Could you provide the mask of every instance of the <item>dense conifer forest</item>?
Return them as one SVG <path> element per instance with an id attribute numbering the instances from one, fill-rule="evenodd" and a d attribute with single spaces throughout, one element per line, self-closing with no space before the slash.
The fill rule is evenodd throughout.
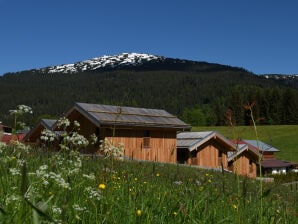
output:
<path id="1" fill-rule="evenodd" d="M 195 126 L 216 125 L 225 125 L 225 112 L 229 110 L 233 115 L 235 125 L 248 125 L 250 121 L 243 105 L 255 103 L 254 109 L 255 117 L 262 124 L 298 124 L 298 90 L 295 85 L 271 79 L 267 79 L 263 76 L 258 76 L 240 68 L 201 62 L 203 63 L 184 63 L 183 66 L 167 67 L 150 66 L 139 68 L 74 73 L 70 74 L 51 74 L 35 70 L 6 74 L 0 77 L 0 121 L 11 124 L 11 117 L 8 112 L 20 104 L 31 106 L 35 114 L 26 121 L 32 126 L 41 118 L 56 118 L 62 116 L 76 102 L 80 102 L 152 108 L 164 109 L 180 118 L 184 121 Z"/>

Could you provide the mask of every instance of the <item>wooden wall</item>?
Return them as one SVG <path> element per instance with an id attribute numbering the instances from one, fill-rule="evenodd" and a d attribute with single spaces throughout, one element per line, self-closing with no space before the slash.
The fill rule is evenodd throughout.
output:
<path id="1" fill-rule="evenodd" d="M 79 113 L 75 114 L 75 113 L 71 115 L 71 120 L 77 120 L 80 124 L 80 129 L 79 133 L 89 139 L 90 135 L 94 133 L 98 135 L 99 141 L 108 138 L 114 145 L 118 145 L 121 142 L 124 146 L 124 155 L 130 159 L 145 160 L 163 162 L 167 162 L 176 163 L 177 155 L 176 150 L 176 131 L 171 129 L 151 129 L 131 127 L 109 127 L 109 126 L 97 128 L 93 123 Z M 94 153 L 99 152 L 100 144 L 95 145 L 90 145 L 82 151 L 85 153 Z M 149 134 L 150 147 L 144 147 L 144 137 Z"/>
<path id="2" fill-rule="evenodd" d="M 149 130 L 150 135 L 149 139 L 150 143 L 150 147 L 144 147 L 144 132 L 148 130 L 138 129 L 116 129 L 113 136 L 106 128 L 104 136 L 108 137 L 116 145 L 120 143 L 124 144 L 125 151 L 124 155 L 132 159 L 154 161 L 163 162 L 167 162 L 176 163 L 176 131 L 172 130 Z M 101 129 L 101 135 L 104 130 Z"/>
<path id="3" fill-rule="evenodd" d="M 230 168 L 231 171 L 235 173 L 240 175 L 245 176 L 252 178 L 256 178 L 257 174 L 257 168 L 256 164 L 255 159 L 251 158 L 250 155 L 246 153 L 242 153 L 238 158 L 237 156 L 237 160 L 233 161 L 232 165 Z"/>
<path id="4" fill-rule="evenodd" d="M 192 155 L 187 162 L 189 164 L 194 165 L 211 168 L 221 168 L 221 163 L 226 170 L 227 166 L 227 150 L 224 146 L 217 143 L 213 140 L 211 140 L 201 146 L 196 150 L 191 153 Z"/>

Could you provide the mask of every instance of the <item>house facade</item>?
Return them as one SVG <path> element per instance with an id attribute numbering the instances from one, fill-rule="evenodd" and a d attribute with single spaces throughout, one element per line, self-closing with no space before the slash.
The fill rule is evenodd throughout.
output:
<path id="1" fill-rule="evenodd" d="M 81 149 L 81 153 L 93 154 L 100 153 L 100 145 L 105 140 L 109 140 L 112 144 L 116 146 L 120 144 L 124 145 L 124 156 L 131 159 L 165 162 L 175 163 L 177 158 L 176 147 L 176 135 L 178 131 L 190 130 L 191 126 L 186 124 L 175 116 L 163 110 L 131 107 L 116 106 L 96 104 L 80 103 L 77 103 L 64 115 L 70 122 L 77 121 L 81 124 L 78 133 L 82 135 L 88 140 L 93 133 L 97 136 L 98 140 L 97 144 L 90 144 L 85 148 Z M 59 127 L 55 124 L 50 128 L 55 131 L 59 131 Z M 32 134 L 26 138 L 29 142 L 35 139 Z"/>
<path id="2" fill-rule="evenodd" d="M 177 162 L 179 163 L 193 165 L 207 168 L 224 169 L 228 169 L 228 163 L 227 156 L 228 152 L 237 150 L 234 144 L 219 133 L 212 131 L 205 131 L 203 132 L 184 132 L 177 134 Z"/>
<path id="3" fill-rule="evenodd" d="M 228 159 L 227 157 L 228 163 L 228 170 L 239 175 L 246 176 L 252 178 L 256 178 L 258 173 L 257 169 L 257 165 L 259 160 L 259 156 L 258 152 L 247 144 L 246 144 L 239 142 L 236 145 L 236 147 L 237 151 L 234 151 L 228 152 Z"/>

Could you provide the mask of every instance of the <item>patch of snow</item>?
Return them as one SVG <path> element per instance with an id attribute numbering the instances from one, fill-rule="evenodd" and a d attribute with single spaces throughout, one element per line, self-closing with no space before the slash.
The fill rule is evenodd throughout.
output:
<path id="1" fill-rule="evenodd" d="M 147 62 L 157 60 L 164 60 L 164 57 L 157 56 L 148 54 L 138 53 L 121 53 L 123 54 L 109 56 L 105 55 L 101 57 L 97 57 L 87 60 L 70 64 L 66 64 L 48 67 L 41 69 L 41 71 L 51 73 L 75 73 L 81 71 L 92 70 L 90 71 L 95 70 L 101 68 L 114 68 L 118 66 L 136 66 L 141 65 L 145 62 Z"/>

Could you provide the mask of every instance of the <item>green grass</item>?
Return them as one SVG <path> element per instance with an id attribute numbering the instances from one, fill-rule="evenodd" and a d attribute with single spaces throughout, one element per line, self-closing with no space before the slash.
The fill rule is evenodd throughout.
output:
<path id="1" fill-rule="evenodd" d="M 298 125 L 274 125 L 272 126 L 257 126 L 259 140 L 271 145 L 276 148 L 281 152 L 275 153 L 276 157 L 285 160 L 294 162 L 298 162 Z M 192 131 L 207 131 L 205 130 L 217 131 L 229 139 L 233 139 L 233 132 L 231 127 L 223 126 L 213 126 L 211 127 L 193 127 Z M 256 136 L 253 127 L 247 126 L 238 126 L 240 127 L 235 127 L 235 131 L 236 135 L 243 139 L 256 139 Z"/>
<path id="2" fill-rule="evenodd" d="M 0 151 L 0 223 L 124 223 L 221 223 L 259 223 L 260 193 L 259 184 L 256 180 L 242 178 L 238 179 L 234 174 L 201 169 L 173 164 L 166 164 L 149 162 L 127 161 L 114 160 L 95 157 L 83 157 L 77 153 L 47 153 L 38 149 L 25 149 L 14 146 L 15 147 L 2 147 Z M 263 212 L 262 217 L 263 223 L 297 223 L 298 207 L 298 185 L 285 186 L 272 183 L 263 185 Z"/>

